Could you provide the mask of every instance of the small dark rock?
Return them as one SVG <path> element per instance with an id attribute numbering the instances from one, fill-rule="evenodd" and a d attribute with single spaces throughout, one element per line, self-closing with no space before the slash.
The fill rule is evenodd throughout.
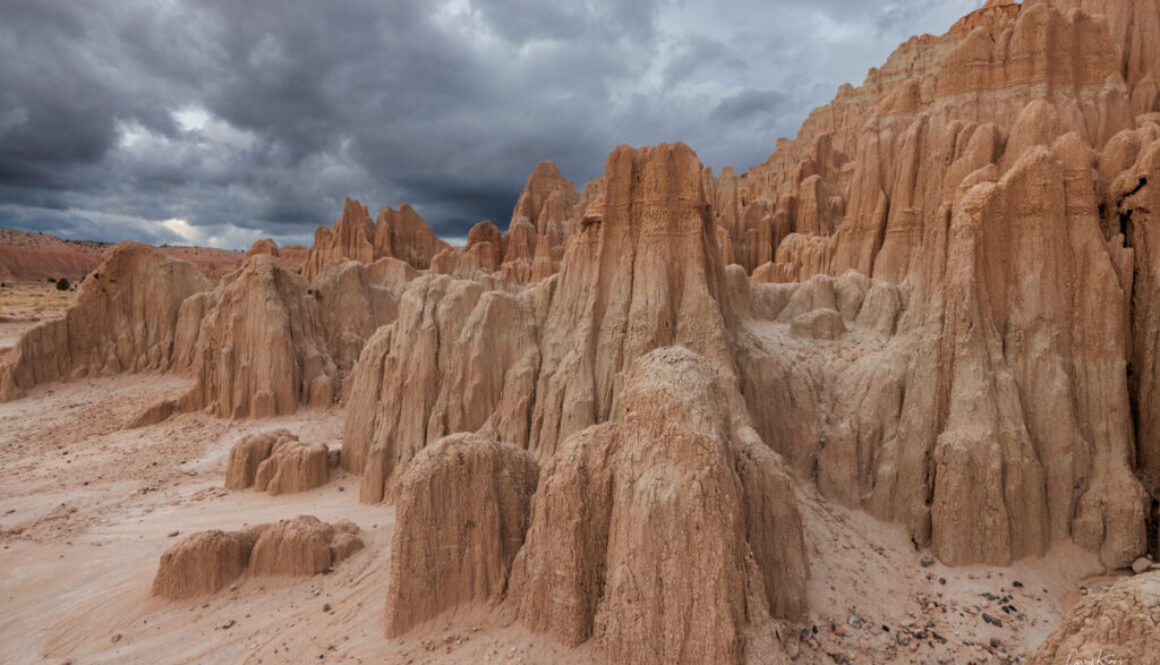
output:
<path id="1" fill-rule="evenodd" d="M 330 612 L 331 610 L 331 605 L 328 603 L 324 603 L 322 610 L 325 612 Z"/>
<path id="2" fill-rule="evenodd" d="M 935 563 L 935 559 L 929 555 L 924 555 L 920 560 L 920 565 L 925 568 L 931 566 Z"/>
<path id="3" fill-rule="evenodd" d="M 945 585 L 947 582 L 945 578 L 941 577 L 938 580 L 939 584 L 941 585 Z"/>
<path id="4" fill-rule="evenodd" d="M 993 617 L 987 613 L 983 613 L 982 616 L 983 620 L 987 623 L 1001 628 L 1003 624 L 1001 620 L 997 618 Z"/>
<path id="5" fill-rule="evenodd" d="M 1001 645 L 1001 641 L 995 637 L 990 637 L 990 646 L 994 649 L 998 649 Z"/>
<path id="6" fill-rule="evenodd" d="M 1023 588 L 1023 583 L 1017 580 L 1016 580 L 1011 584 L 1016 588 Z"/>
<path id="7" fill-rule="evenodd" d="M 222 630 L 227 630 L 231 628 L 236 624 L 235 620 L 231 619 L 226 623 L 222 625 Z"/>

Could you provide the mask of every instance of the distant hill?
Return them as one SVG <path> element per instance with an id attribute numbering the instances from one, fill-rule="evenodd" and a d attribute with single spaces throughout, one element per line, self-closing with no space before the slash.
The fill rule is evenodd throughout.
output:
<path id="1" fill-rule="evenodd" d="M 99 265 L 103 253 L 112 244 L 103 242 L 63 240 L 52 235 L 0 228 L 0 280 L 17 281 L 37 281 L 65 277 L 72 281 L 80 280 Z M 191 262 L 214 281 L 237 267 L 244 256 L 244 252 L 200 247 L 163 246 L 158 249 L 168 255 Z"/>

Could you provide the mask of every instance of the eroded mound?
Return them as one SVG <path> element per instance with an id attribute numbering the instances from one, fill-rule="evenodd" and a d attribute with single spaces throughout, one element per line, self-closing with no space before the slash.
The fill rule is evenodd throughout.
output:
<path id="1" fill-rule="evenodd" d="M 510 596 L 522 623 L 572 646 L 594 638 L 607 663 L 741 663 L 745 656 L 748 630 L 771 615 L 793 619 L 805 615 L 808 568 L 800 519 L 789 479 L 778 457 L 762 444 L 751 427 L 732 416 L 733 386 L 723 380 L 711 363 L 682 347 L 655 350 L 635 363 L 612 421 L 571 436 L 545 468 L 532 508 L 532 523 L 512 575 Z"/>
<path id="2" fill-rule="evenodd" d="M 249 563 L 251 552 L 260 533 L 268 524 L 243 531 L 229 532 L 214 530 L 195 533 L 183 539 L 166 550 L 162 555 L 158 571 L 152 584 L 152 594 L 170 599 L 180 599 L 214 593 L 240 577 Z"/>
<path id="3" fill-rule="evenodd" d="M 164 552 L 152 586 L 152 594 L 169 599 L 181 599 L 214 593 L 234 581 L 247 571 L 254 575 L 307 576 L 324 572 L 361 549 L 363 545 L 357 525 L 344 519 L 332 525 L 313 516 L 303 515 L 291 520 L 284 520 L 274 524 L 262 524 L 239 531 L 228 532 L 217 530 L 199 532 L 187 536 Z"/>
<path id="4" fill-rule="evenodd" d="M 303 442 L 285 429 L 244 436 L 231 449 L 225 484 L 225 489 L 232 490 L 242 489 L 253 486 L 259 491 L 265 491 L 272 495 L 307 491 L 326 484 L 329 479 L 330 453 L 324 444 Z"/>
<path id="5" fill-rule="evenodd" d="M 75 304 L 68 308 L 64 318 L 44 322 L 25 333 L 0 367 L 0 401 L 14 399 L 38 384 L 98 374 L 170 369 L 180 306 L 188 296 L 211 289 L 213 284 L 192 264 L 166 256 L 154 248 L 139 243 L 125 242 L 114 246 L 108 251 L 100 265 L 81 285 Z"/>
<path id="6" fill-rule="evenodd" d="M 1160 573 L 1149 573 L 1122 580 L 1107 588 L 1084 597 L 1069 613 L 1063 623 L 1028 660 L 1029 665 L 1070 665 L 1076 663 L 1155 663 L 1160 655 Z"/>

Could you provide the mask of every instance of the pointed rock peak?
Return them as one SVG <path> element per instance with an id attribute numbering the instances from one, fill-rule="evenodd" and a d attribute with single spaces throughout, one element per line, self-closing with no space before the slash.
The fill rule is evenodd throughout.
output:
<path id="1" fill-rule="evenodd" d="M 493 243 L 498 247 L 501 242 L 502 234 L 494 224 L 489 220 L 485 220 L 478 223 L 471 228 L 469 232 L 466 246 L 470 248 L 472 246 L 482 242 L 489 242 Z"/>

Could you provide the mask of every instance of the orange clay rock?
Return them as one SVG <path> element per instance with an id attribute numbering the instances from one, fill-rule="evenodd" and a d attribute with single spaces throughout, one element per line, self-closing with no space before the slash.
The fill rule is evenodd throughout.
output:
<path id="1" fill-rule="evenodd" d="M 527 452 L 509 444 L 493 443 L 471 433 L 447 437 L 417 453 L 401 481 L 395 530 L 392 545 L 386 621 L 388 636 L 395 637 L 459 604 L 474 601 L 498 601 L 503 595 L 511 566 L 527 528 L 530 501 L 537 484 L 538 466 Z"/>
<path id="2" fill-rule="evenodd" d="M 367 208 L 357 201 L 347 198 L 342 215 L 331 228 L 321 226 L 316 230 L 314 244 L 309 251 L 302 267 L 302 274 L 309 279 L 315 279 L 330 263 L 352 260 L 368 264 L 385 257 L 394 257 L 420 270 L 430 267 L 432 257 L 450 246 L 438 238 L 422 218 L 409 206 L 404 204 L 398 211 L 384 206 L 379 213 L 377 223 L 371 220 Z"/>
<path id="3" fill-rule="evenodd" d="M 328 448 L 324 444 L 303 442 L 287 437 L 280 437 L 273 445 L 269 456 L 259 464 L 254 479 L 255 489 L 274 495 L 307 491 L 325 485 L 329 479 Z"/>
<path id="4" fill-rule="evenodd" d="M 429 276 L 413 282 L 401 298 L 399 318 L 375 349 L 359 358 L 364 389 L 379 396 L 351 394 L 361 407 L 347 410 L 345 443 L 352 461 L 366 459 L 361 498 L 372 503 L 390 495 L 387 485 L 417 450 L 450 433 L 485 430 L 495 437 L 529 449 L 537 459 L 547 459 L 567 435 L 608 419 L 627 370 L 634 359 L 657 347 L 680 343 L 703 355 L 724 371 L 732 372 L 731 339 L 725 323 L 732 318 L 719 302 L 724 276 L 713 224 L 707 213 L 698 158 L 686 145 L 678 144 L 639 149 L 618 147 L 608 159 L 602 196 L 590 204 L 580 233 L 571 240 L 559 276 L 514 294 L 487 290 L 481 282 Z"/>
<path id="5" fill-rule="evenodd" d="M 543 470 L 540 489 L 533 499 L 531 526 L 512 573 L 509 595 L 523 624 L 571 646 L 593 639 L 608 663 L 741 663 L 745 658 L 750 624 L 768 620 L 768 614 L 795 619 L 805 615 L 808 569 L 800 520 L 788 476 L 782 471 L 780 459 L 763 445 L 750 427 L 730 415 L 736 389 L 707 361 L 681 346 L 655 350 L 634 362 L 612 421 L 571 435 Z"/>
<path id="6" fill-rule="evenodd" d="M 1121 580 L 1103 590 L 1096 591 L 1082 598 L 1070 612 L 1061 625 L 1027 661 L 1028 665 L 1069 665 L 1075 663 L 1155 663 L 1157 658 L 1157 647 L 1160 643 L 1160 573 L 1150 573 Z"/>
<path id="7" fill-rule="evenodd" d="M 251 553 L 259 534 L 267 525 L 237 532 L 225 532 L 218 530 L 198 532 L 186 537 L 166 550 L 162 555 L 158 571 L 152 584 L 152 595 L 171 599 L 180 599 L 214 593 L 238 578 L 245 570 L 249 562 Z"/>
<path id="8" fill-rule="evenodd" d="M 358 527 L 351 522 L 343 520 L 333 525 L 325 523 L 313 516 L 303 515 L 293 519 L 281 521 L 263 530 L 254 545 L 250 560 L 249 571 L 254 575 L 307 576 L 322 573 L 362 547 L 361 540 L 357 538 Z"/>
<path id="9" fill-rule="evenodd" d="M 357 525 L 344 519 L 332 525 L 325 523 L 312 516 L 304 515 L 291 520 L 284 520 L 274 524 L 262 524 L 239 531 L 227 532 L 216 530 L 193 533 L 164 551 L 152 588 L 153 595 L 171 599 L 180 599 L 213 593 L 224 587 L 247 571 L 254 575 L 306 576 L 321 573 L 363 548 Z"/>
<path id="10" fill-rule="evenodd" d="M 66 312 L 63 318 L 42 323 L 24 333 L 0 367 L 0 401 L 18 398 L 25 391 L 39 384 L 89 375 L 167 369 L 171 366 L 180 306 L 187 297 L 211 289 L 213 284 L 192 264 L 165 256 L 153 247 L 125 241 L 108 249 L 100 265 L 81 285 L 75 302 Z"/>
<path id="11" fill-rule="evenodd" d="M 215 290 L 190 299 L 182 308 L 178 330 L 177 362 L 191 367 L 196 385 L 181 401 L 185 409 L 204 409 L 224 417 L 267 417 L 295 412 L 300 406 L 328 407 L 341 395 L 343 381 L 356 360 L 366 339 L 380 326 L 396 318 L 396 298 L 393 291 L 413 275 L 395 259 L 384 259 L 369 266 L 350 261 L 329 264 L 313 284 L 294 272 L 289 265 L 273 255 L 253 255 L 239 271 L 226 277 Z"/>
<path id="12" fill-rule="evenodd" d="M 247 488 L 253 485 L 259 467 L 270 455 L 275 444 L 280 441 L 296 441 L 297 437 L 286 430 L 281 429 L 246 436 L 235 443 L 230 452 L 224 488 L 228 490 L 238 490 Z"/>

